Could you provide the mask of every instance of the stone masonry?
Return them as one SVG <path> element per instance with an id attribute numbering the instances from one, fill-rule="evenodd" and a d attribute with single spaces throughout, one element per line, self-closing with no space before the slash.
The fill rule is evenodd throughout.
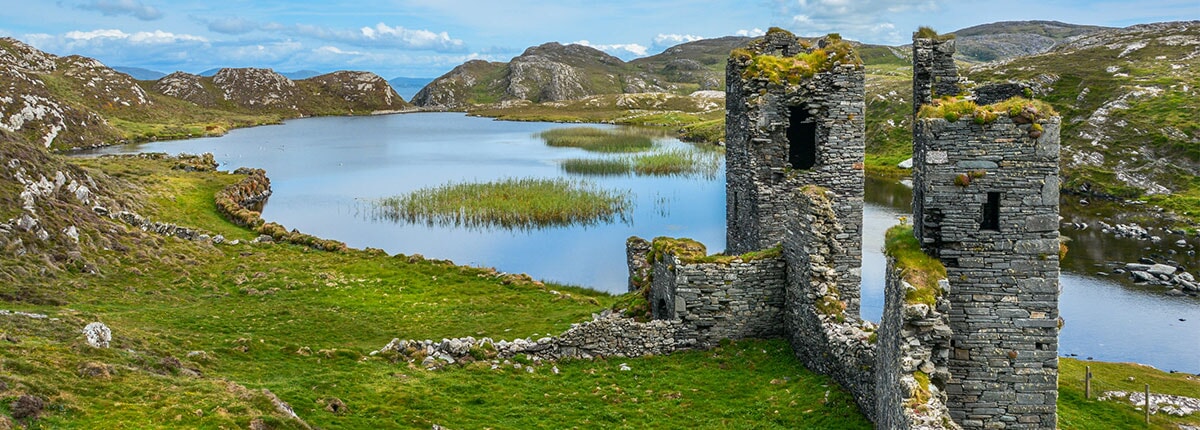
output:
<path id="1" fill-rule="evenodd" d="M 884 315 L 879 327 L 859 317 L 863 180 L 863 71 L 858 61 L 826 61 L 814 66 L 799 55 L 816 49 L 783 30 L 774 29 L 731 55 L 727 69 L 727 251 L 722 255 L 707 255 L 703 245 L 684 239 L 627 240 L 632 285 L 646 294 L 653 318 L 670 323 L 674 344 L 709 348 L 722 339 L 784 337 L 806 367 L 830 376 L 852 394 L 865 414 L 881 429 L 1035 429 L 1055 427 L 1057 402 L 1059 120 L 1028 106 L 1018 114 L 1002 108 L 975 121 L 971 114 L 953 122 L 940 118 L 916 118 L 914 132 L 913 233 L 924 252 L 944 265 L 949 279 L 939 279 L 933 300 L 908 298 L 916 288 L 905 281 L 904 272 L 890 255 Z M 961 82 L 953 65 L 953 41 L 914 37 L 914 115 L 922 104 L 939 103 L 934 96 L 959 94 Z M 820 49 L 836 53 L 840 39 L 832 35 L 816 43 Z"/>
<path id="2" fill-rule="evenodd" d="M 1044 130 L 1038 138 L 1030 138 L 1032 124 L 1018 124 L 1003 114 L 994 123 L 981 125 L 966 117 L 952 123 L 940 118 L 917 120 L 914 145 L 914 189 L 914 229 L 926 252 L 942 261 L 954 286 L 950 323 L 954 333 L 950 365 L 949 404 L 954 419 L 965 428 L 1052 428 L 1056 424 L 1059 248 L 1058 224 L 1059 204 L 1059 120 L 1053 117 L 1040 125 Z"/>
<path id="3" fill-rule="evenodd" d="M 787 214 L 792 192 L 806 185 L 818 185 L 835 193 L 834 208 L 844 229 L 837 238 L 843 250 L 830 265 L 842 274 L 840 288 L 849 313 L 858 315 L 859 304 L 858 287 L 861 280 L 861 239 L 865 118 L 864 74 L 861 64 L 840 64 L 795 84 L 775 82 L 765 77 L 748 75 L 750 59 L 732 57 L 727 68 L 727 253 L 736 254 L 773 247 L 781 242 L 786 233 Z M 796 37 L 784 31 L 774 31 L 748 48 L 753 55 L 792 56 L 815 48 L 805 48 Z M 808 168 L 793 167 L 794 146 L 802 143 L 789 141 L 801 121 L 807 123 L 815 162 Z"/>
<path id="4" fill-rule="evenodd" d="M 953 56 L 956 51 L 955 39 L 951 38 L 919 38 L 915 32 L 913 38 L 913 101 L 914 115 L 918 112 L 921 106 L 930 104 L 932 100 L 945 96 L 957 96 L 961 91 L 960 81 Z"/>

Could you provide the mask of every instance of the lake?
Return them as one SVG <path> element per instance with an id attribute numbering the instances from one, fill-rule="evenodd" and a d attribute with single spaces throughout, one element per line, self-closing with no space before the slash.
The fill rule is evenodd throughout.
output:
<path id="1" fill-rule="evenodd" d="M 619 293 L 626 291 L 625 239 L 635 235 L 649 239 L 658 236 L 688 237 L 704 243 L 712 254 L 725 248 L 724 170 L 707 177 L 591 176 L 582 178 L 604 188 L 630 192 L 634 206 L 626 220 L 606 224 L 521 231 L 458 228 L 386 221 L 373 216 L 371 201 L 445 183 L 528 177 L 580 179 L 563 172 L 558 164 L 564 159 L 605 157 L 577 149 L 548 147 L 534 134 L 548 129 L 574 126 L 565 124 L 496 121 L 451 112 L 361 117 L 323 117 L 288 121 L 283 125 L 233 130 L 224 137 L 108 147 L 87 154 L 147 152 L 188 153 L 212 152 L 224 171 L 247 167 L 265 168 L 275 190 L 263 212 L 263 218 L 317 236 L 339 240 L 357 248 L 379 248 L 391 253 L 418 254 L 468 265 L 494 267 L 508 273 L 527 273 L 535 278 Z M 1063 233 L 1081 238 L 1063 263 L 1061 313 L 1066 322 L 1060 337 L 1060 354 L 1107 361 L 1135 361 L 1167 370 L 1200 373 L 1200 299 L 1164 296 L 1160 290 L 1132 286 L 1121 280 L 1095 274 L 1114 261 L 1129 261 L 1130 253 L 1143 252 L 1144 242 L 1101 235 L 1092 230 Z M 910 190 L 899 182 L 868 179 L 864 209 L 862 317 L 878 321 L 882 309 L 884 258 L 882 254 L 883 232 L 910 213 Z M 662 138 L 656 144 L 669 148 L 695 149 L 675 139 Z M 1088 220 L 1087 215 L 1063 213 L 1068 220 Z"/>

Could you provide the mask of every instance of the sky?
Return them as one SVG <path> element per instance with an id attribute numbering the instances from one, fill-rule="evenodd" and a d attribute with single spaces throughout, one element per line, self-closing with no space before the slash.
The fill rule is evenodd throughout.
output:
<path id="1" fill-rule="evenodd" d="M 656 54 L 671 46 L 687 41 L 732 35 L 759 35 L 772 26 L 788 29 L 804 37 L 837 32 L 846 38 L 873 44 L 902 45 L 909 42 L 912 31 L 923 24 L 944 33 L 976 25 L 1009 20 L 1055 20 L 1069 23 L 1122 27 L 1142 23 L 1200 19 L 1200 0 L 1017 0 L 997 1 L 957 0 L 742 0 L 720 1 L 670 0 L 544 1 L 522 0 L 401 0 L 382 1 L 310 0 L 266 1 L 222 0 L 0 0 L 0 37 L 13 37 L 56 55 L 85 55 L 111 66 L 139 67 L 169 73 L 178 70 L 195 73 L 218 67 L 262 67 L 284 72 L 312 70 L 324 73 L 339 70 L 365 70 L 387 77 L 437 77 L 468 60 L 508 61 L 529 47 L 548 42 L 577 43 L 595 47 L 626 60 Z"/>

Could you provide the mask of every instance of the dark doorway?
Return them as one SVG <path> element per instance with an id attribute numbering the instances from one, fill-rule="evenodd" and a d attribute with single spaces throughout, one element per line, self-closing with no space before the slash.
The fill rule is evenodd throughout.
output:
<path id="1" fill-rule="evenodd" d="M 812 168 L 816 162 L 816 123 L 806 109 L 800 106 L 790 106 L 789 111 L 789 126 L 787 130 L 787 136 L 789 144 L 789 156 L 788 161 L 793 169 L 807 170 Z"/>
<path id="2" fill-rule="evenodd" d="M 1000 227 L 1000 207 L 1001 193 L 997 192 L 987 192 L 987 201 L 983 206 L 983 218 L 981 224 L 981 230 L 988 230 L 999 231 Z"/>

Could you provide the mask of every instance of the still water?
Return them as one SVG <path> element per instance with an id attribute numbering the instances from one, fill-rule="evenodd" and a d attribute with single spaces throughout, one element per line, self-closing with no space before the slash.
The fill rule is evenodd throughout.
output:
<path id="1" fill-rule="evenodd" d="M 563 159 L 600 157 L 577 149 L 548 147 L 533 135 L 547 129 L 570 125 L 495 121 L 445 112 L 367 117 L 323 117 L 289 121 L 284 125 L 234 130 L 224 137 L 110 147 L 92 153 L 166 152 L 171 153 L 213 153 L 223 169 L 254 167 L 266 169 L 274 190 L 262 217 L 317 236 L 340 240 L 356 248 L 374 247 L 391 253 L 418 254 L 468 265 L 495 267 L 509 273 L 527 273 L 536 278 L 618 293 L 626 291 L 625 239 L 634 235 L 649 238 L 657 236 L 690 237 L 706 244 L 711 254 L 725 249 L 724 167 L 714 177 L 587 176 L 599 187 L 630 192 L 635 206 L 627 220 L 608 224 L 523 231 L 442 227 L 384 221 L 372 216 L 370 201 L 452 182 L 485 181 L 516 177 L 571 177 L 558 166 Z M 1074 264 L 1069 253 L 1062 278 L 1061 315 L 1068 321 L 1061 334 L 1060 353 L 1111 361 L 1136 361 L 1167 370 L 1200 373 L 1200 301 L 1193 298 L 1169 298 L 1159 292 L 1135 288 L 1090 272 L 1095 263 Z M 881 251 L 884 231 L 909 213 L 910 190 L 895 181 L 868 180 L 864 213 L 863 317 L 877 321 L 881 313 L 885 261 Z M 675 139 L 660 139 L 659 146 L 690 148 Z M 1106 244 L 1089 242 L 1087 248 L 1091 257 Z M 1137 246 L 1114 242 L 1113 247 Z"/>

